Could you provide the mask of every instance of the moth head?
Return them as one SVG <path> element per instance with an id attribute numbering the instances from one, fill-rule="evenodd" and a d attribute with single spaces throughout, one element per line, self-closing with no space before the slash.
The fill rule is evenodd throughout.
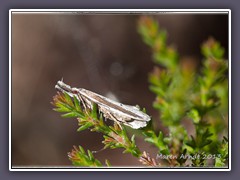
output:
<path id="1" fill-rule="evenodd" d="M 72 90 L 70 86 L 66 84 L 61 80 L 60 82 L 59 80 L 55 86 L 56 89 L 62 92 L 71 92 Z"/>

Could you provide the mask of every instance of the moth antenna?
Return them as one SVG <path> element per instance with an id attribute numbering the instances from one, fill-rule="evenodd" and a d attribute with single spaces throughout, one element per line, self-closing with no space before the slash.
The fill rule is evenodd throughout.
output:
<path id="1" fill-rule="evenodd" d="M 62 83 L 63 81 L 63 76 L 61 79 Z"/>

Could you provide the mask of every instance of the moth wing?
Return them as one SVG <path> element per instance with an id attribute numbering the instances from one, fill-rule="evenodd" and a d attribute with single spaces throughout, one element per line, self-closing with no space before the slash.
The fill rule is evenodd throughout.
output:
<path id="1" fill-rule="evenodd" d="M 147 122 L 146 121 L 142 121 L 134 120 L 132 121 L 123 123 L 125 124 L 123 125 L 129 126 L 134 129 L 137 129 L 142 128 L 147 126 Z"/>
<path id="2" fill-rule="evenodd" d="M 137 110 L 140 110 L 140 107 L 138 105 L 134 106 L 130 105 L 124 105 L 127 106 L 130 108 L 133 108 Z"/>

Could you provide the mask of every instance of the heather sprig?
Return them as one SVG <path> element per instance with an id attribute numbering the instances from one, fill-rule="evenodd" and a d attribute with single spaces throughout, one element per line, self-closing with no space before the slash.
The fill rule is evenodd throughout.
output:
<path id="1" fill-rule="evenodd" d="M 159 111 L 161 122 L 168 128 L 169 134 L 168 136 L 163 135 L 160 130 L 159 135 L 152 131 L 144 132 L 147 137 L 145 140 L 153 144 L 158 148 L 160 153 L 166 155 L 175 155 L 180 156 L 184 153 L 192 156 L 197 154 L 201 155 L 200 160 L 192 160 L 191 166 L 207 166 L 209 165 L 206 159 L 202 158 L 204 153 L 216 156 L 219 155 L 218 148 L 222 147 L 224 152 L 222 156 L 222 160 L 215 158 L 215 165 L 223 165 L 227 158 L 228 153 L 226 149 L 227 143 L 221 143 L 221 136 L 226 134 L 228 114 L 228 81 L 227 76 L 228 68 L 228 64 L 224 57 L 224 48 L 214 39 L 210 38 L 202 45 L 201 50 L 203 55 L 202 66 L 199 72 L 193 62 L 189 61 L 185 62 L 181 60 L 176 50 L 171 46 L 167 45 L 167 32 L 161 28 L 155 19 L 148 17 L 140 17 L 138 24 L 138 30 L 143 40 L 151 49 L 153 56 L 153 60 L 156 64 L 153 71 L 149 74 L 150 90 L 157 96 L 152 106 Z M 187 119 L 191 120 L 195 130 L 195 134 L 188 134 L 187 130 L 183 127 L 183 121 Z M 174 166 L 186 166 L 185 161 L 178 159 Z"/>
<path id="2" fill-rule="evenodd" d="M 109 148 L 113 149 L 118 148 L 122 148 L 124 149 L 123 153 L 131 153 L 134 157 L 140 158 L 142 154 L 139 149 L 136 145 L 135 140 L 135 136 L 133 135 L 129 139 L 125 127 L 121 125 L 121 127 L 117 124 L 115 122 L 113 126 L 109 126 L 104 123 L 103 115 L 99 112 L 96 104 L 93 105 L 93 109 L 83 109 L 81 106 L 81 102 L 75 97 L 71 98 L 67 93 L 62 93 L 58 92 L 58 93 L 53 99 L 53 105 L 57 108 L 54 108 L 55 111 L 63 113 L 62 117 L 69 118 L 73 118 L 71 117 L 77 118 L 79 127 L 77 131 L 79 132 L 88 129 L 91 131 L 102 133 L 104 140 L 101 142 L 105 145 L 104 148 Z M 83 165 L 86 165 L 88 162 L 90 166 L 93 162 L 87 160 L 90 159 L 91 161 L 92 154 L 88 152 L 89 158 L 87 159 L 82 147 L 79 150 L 75 147 L 71 153 L 70 152 L 71 157 L 70 159 L 74 165 L 80 164 L 78 160 L 81 157 L 83 157 L 84 161 Z M 100 164 L 97 160 L 93 165 L 99 166 Z M 76 156 L 78 158 L 72 158 Z"/>

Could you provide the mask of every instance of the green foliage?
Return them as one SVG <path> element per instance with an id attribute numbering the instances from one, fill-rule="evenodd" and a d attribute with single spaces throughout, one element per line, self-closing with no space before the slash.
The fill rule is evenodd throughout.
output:
<path id="1" fill-rule="evenodd" d="M 143 39 L 145 43 L 151 47 L 153 51 L 153 57 L 155 62 L 159 64 L 163 65 L 173 70 L 175 69 L 178 63 L 178 56 L 176 52 L 177 51 L 174 51 L 173 47 L 168 47 L 166 46 L 166 42 L 167 34 L 165 30 L 160 30 L 158 23 L 152 19 L 147 17 L 141 17 L 141 22 L 138 28 L 139 33 L 141 34 Z"/>
<path id="2" fill-rule="evenodd" d="M 79 127 L 77 131 L 81 131 L 88 130 L 98 132 L 103 134 L 103 140 L 104 148 L 109 148 L 111 149 L 120 148 L 124 149 L 122 153 L 130 153 L 140 161 L 144 165 L 155 167 L 224 167 L 228 165 L 228 140 L 223 136 L 227 135 L 228 103 L 228 81 L 227 77 L 228 67 L 227 61 L 224 58 L 224 50 L 218 42 L 211 38 L 204 43 L 201 48 L 203 56 L 201 70 L 197 69 L 194 60 L 188 61 L 179 58 L 177 51 L 171 46 L 167 46 L 167 35 L 166 31 L 160 28 L 156 20 L 148 17 L 141 17 L 138 23 L 138 30 L 144 42 L 151 48 L 155 65 L 154 70 L 149 75 L 150 90 L 157 96 L 152 106 L 159 112 L 161 123 L 168 129 L 168 136 L 161 131 L 156 131 L 151 121 L 146 128 L 138 129 L 139 134 L 143 135 L 146 142 L 151 144 L 157 148 L 159 155 L 163 155 L 167 157 L 178 157 L 170 159 L 157 161 L 153 158 L 144 150 L 142 151 L 137 147 L 134 133 L 130 138 L 124 126 L 115 123 L 111 126 L 106 125 L 103 119 L 103 115 L 99 112 L 96 104 L 91 108 L 84 109 L 83 106 L 76 97 L 71 98 L 68 94 L 58 93 L 53 99 L 54 110 L 63 113 L 62 117 L 71 118 L 69 117 L 77 118 Z M 102 166 L 102 163 L 96 159 L 88 149 L 87 154 L 80 145 L 79 148 L 75 147 L 68 155 L 73 164 L 77 166 L 90 166 L 97 167 Z M 194 132 L 189 133 L 189 127 L 193 127 Z M 107 159 L 104 164 L 111 166 Z M 186 129 L 185 121 L 189 122 Z M 143 109 L 144 113 L 147 110 Z"/>
<path id="3" fill-rule="evenodd" d="M 228 158 L 228 139 L 225 137 L 224 137 L 220 145 L 219 146 L 218 151 L 219 155 L 216 159 L 215 163 L 215 167 L 221 167 L 226 166 Z"/>
<path id="4" fill-rule="evenodd" d="M 82 146 L 76 147 L 78 146 L 74 146 L 71 152 L 68 153 L 68 156 L 70 160 L 71 160 L 73 165 L 77 166 L 96 167 L 102 167 L 102 163 L 99 160 L 95 159 L 95 158 L 90 150 L 87 150 L 87 154 L 85 151 Z M 110 162 L 107 160 L 105 160 L 105 164 L 108 166 L 111 166 Z"/>
<path id="5" fill-rule="evenodd" d="M 94 157 L 91 151 L 89 150 L 87 150 L 87 154 L 85 151 L 80 145 L 78 149 L 75 145 L 74 148 L 70 153 L 69 151 L 68 155 L 70 160 L 72 161 L 73 165 L 78 166 L 87 166 L 96 167 L 100 167 L 102 166 L 101 162 L 94 158 Z"/>
<path id="6" fill-rule="evenodd" d="M 166 137 L 164 138 L 163 134 L 160 130 L 158 137 L 153 130 L 147 130 L 142 133 L 146 136 L 145 141 L 146 141 L 153 144 L 159 149 L 159 153 L 161 154 L 168 155 L 170 154 L 167 144 L 168 140 Z"/>
<path id="7" fill-rule="evenodd" d="M 178 54 L 172 47 L 167 45 L 167 35 L 166 31 L 161 29 L 158 24 L 154 19 L 147 17 L 143 17 L 139 20 L 138 29 L 140 34 L 144 42 L 151 48 L 153 55 L 153 59 L 157 66 L 149 76 L 150 90 L 156 95 L 156 99 L 153 105 L 154 108 L 159 111 L 161 122 L 168 128 L 169 132 L 168 143 L 160 132 L 159 136 L 149 133 L 146 141 L 150 142 L 156 146 L 159 150 L 166 149 L 173 155 L 181 156 L 183 152 L 191 156 L 198 154 L 200 158 L 192 159 L 191 166 L 214 166 L 208 163 L 207 159 L 204 159 L 205 154 L 215 155 L 224 154 L 219 158 L 213 158 L 218 165 L 224 166 L 226 162 L 228 151 L 226 144 L 221 144 L 219 137 L 223 135 L 227 129 L 227 122 L 226 122 L 228 111 L 228 87 L 227 85 L 228 81 L 226 76 L 228 69 L 228 65 L 226 60 L 224 60 L 224 50 L 218 42 L 211 38 L 203 44 L 201 50 L 204 58 L 202 62 L 202 67 L 199 73 L 193 61 L 188 61 L 180 60 Z M 186 119 L 190 119 L 195 129 L 195 134 L 188 134 L 187 130 L 183 127 L 182 122 Z M 186 166 L 184 161 L 177 159 L 174 166 Z M 218 152 L 220 143 L 224 152 Z"/>

